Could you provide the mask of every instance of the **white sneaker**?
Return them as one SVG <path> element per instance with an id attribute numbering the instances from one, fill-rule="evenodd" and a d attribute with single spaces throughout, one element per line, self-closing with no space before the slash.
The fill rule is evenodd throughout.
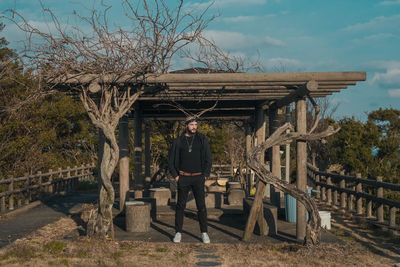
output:
<path id="1" fill-rule="evenodd" d="M 174 243 L 180 243 L 181 241 L 181 233 L 179 232 L 177 232 L 174 237 L 173 240 Z"/>
<path id="2" fill-rule="evenodd" d="M 205 232 L 204 231 L 201 235 L 201 240 L 202 238 L 203 243 L 210 243 L 210 239 L 207 233 Z"/>

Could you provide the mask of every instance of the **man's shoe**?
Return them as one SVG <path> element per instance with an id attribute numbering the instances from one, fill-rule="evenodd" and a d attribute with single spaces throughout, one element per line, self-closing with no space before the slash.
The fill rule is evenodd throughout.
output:
<path id="1" fill-rule="evenodd" d="M 210 243 L 210 239 L 207 233 L 205 232 L 204 231 L 201 235 L 201 240 L 202 238 L 203 243 Z"/>
<path id="2" fill-rule="evenodd" d="M 173 240 L 174 243 L 180 243 L 181 241 L 181 233 L 179 232 L 177 232 L 174 237 Z"/>

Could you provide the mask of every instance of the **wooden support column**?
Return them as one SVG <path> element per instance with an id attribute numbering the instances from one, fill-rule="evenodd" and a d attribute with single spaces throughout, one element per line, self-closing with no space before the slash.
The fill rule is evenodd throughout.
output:
<path id="1" fill-rule="evenodd" d="M 306 165 L 307 157 L 307 151 L 306 142 L 302 140 L 298 140 L 296 143 L 296 149 L 297 153 L 296 157 L 297 181 L 297 188 L 302 191 L 306 192 L 307 174 L 307 169 Z M 296 236 L 298 241 L 303 241 L 305 237 L 306 233 L 306 210 L 303 204 L 297 201 L 297 213 Z M 306 101 L 303 99 L 301 99 L 296 101 L 296 124 L 297 132 L 301 134 L 305 134 L 307 130 L 306 129 Z"/>
<path id="2" fill-rule="evenodd" d="M 135 111 L 134 112 L 134 182 L 135 198 L 139 198 L 142 197 L 142 191 L 144 186 L 142 174 L 142 120 L 140 104 L 139 102 L 135 102 L 134 107 Z"/>
<path id="3" fill-rule="evenodd" d="M 145 123 L 145 180 L 146 182 L 150 182 L 151 177 L 150 176 L 150 164 L 151 160 L 150 147 L 150 123 L 151 122 L 147 121 Z"/>
<path id="4" fill-rule="evenodd" d="M 262 106 L 263 105 L 260 105 L 256 107 L 255 126 L 255 136 L 257 141 L 253 143 L 255 147 L 256 146 L 261 143 L 265 141 L 266 123 L 266 119 L 265 112 Z M 263 164 L 265 164 L 265 156 L 263 152 L 260 156 L 259 161 Z M 266 188 L 266 192 L 268 198 L 270 193 L 269 190 L 269 183 Z"/>
<path id="5" fill-rule="evenodd" d="M 272 175 L 276 177 L 281 178 L 280 154 L 280 147 L 279 145 L 275 145 L 270 148 L 270 155 L 271 169 Z M 279 120 L 278 111 L 277 107 L 269 110 L 269 135 L 271 135 L 278 129 L 279 125 Z M 280 207 L 280 191 L 275 189 L 272 185 L 270 191 L 270 198 L 271 204 L 275 206 Z"/>
<path id="6" fill-rule="evenodd" d="M 125 114 L 119 121 L 119 182 L 120 204 L 120 211 L 123 210 L 129 189 L 129 125 L 128 116 Z"/>
<path id="7" fill-rule="evenodd" d="M 247 163 L 247 155 L 251 149 L 252 147 L 252 128 L 249 122 L 247 120 L 245 128 L 246 130 L 245 134 L 246 134 L 246 161 Z M 247 189 L 249 196 L 250 194 L 250 192 L 253 187 L 254 183 L 251 177 L 251 173 L 249 168 L 246 163 L 246 170 L 247 185 Z"/>

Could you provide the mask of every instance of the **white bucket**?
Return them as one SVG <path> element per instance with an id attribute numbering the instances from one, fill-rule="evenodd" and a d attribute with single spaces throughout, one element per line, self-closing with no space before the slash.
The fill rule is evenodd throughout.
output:
<path id="1" fill-rule="evenodd" d="M 321 219 L 321 227 L 326 229 L 329 230 L 331 229 L 331 213 L 328 211 L 319 211 L 319 215 Z"/>

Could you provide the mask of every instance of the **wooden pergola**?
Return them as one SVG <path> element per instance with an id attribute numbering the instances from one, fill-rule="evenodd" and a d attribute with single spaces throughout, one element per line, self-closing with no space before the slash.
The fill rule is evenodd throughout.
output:
<path id="1" fill-rule="evenodd" d="M 145 91 L 134 104 L 134 149 L 135 153 L 134 182 L 135 196 L 140 196 L 140 192 L 143 188 L 145 177 L 150 177 L 150 154 L 149 127 L 145 126 L 145 168 L 144 177 L 142 173 L 142 125 L 143 119 L 172 120 L 180 120 L 184 118 L 184 114 L 172 106 L 159 105 L 172 102 L 179 105 L 191 113 L 197 113 L 212 106 L 218 101 L 216 107 L 202 116 L 203 119 L 243 120 L 247 122 L 246 141 L 246 151 L 265 140 L 266 126 L 266 121 L 268 117 L 270 127 L 269 131 L 270 135 L 278 126 L 277 122 L 278 110 L 294 102 L 296 106 L 296 127 L 298 132 L 306 134 L 306 105 L 305 96 L 309 95 L 314 98 L 325 97 L 366 79 L 366 72 L 306 72 L 284 73 L 187 73 L 191 71 L 186 70 L 167 74 L 145 76 Z M 297 154 L 297 187 L 306 192 L 306 165 L 307 157 L 306 142 L 298 140 L 296 144 Z M 128 152 L 120 160 L 121 197 L 125 195 L 129 185 L 129 163 Z M 306 232 L 306 211 L 303 205 L 297 205 L 297 240 L 303 240 Z M 126 151 L 128 147 L 128 117 L 121 119 L 120 130 L 120 141 L 121 151 Z M 280 165 L 279 146 L 274 146 L 271 153 L 271 171 L 274 176 L 280 177 Z M 129 76 L 124 80 L 129 82 Z M 261 162 L 264 162 L 264 158 L 260 158 Z M 123 78 L 120 83 L 125 83 Z M 255 136 L 254 141 L 251 136 Z"/>
<path id="2" fill-rule="evenodd" d="M 134 119 L 134 183 L 135 197 L 140 197 L 144 186 L 145 177 L 150 177 L 150 133 L 148 125 L 144 126 L 145 132 L 145 172 L 142 176 L 142 127 L 144 119 L 149 120 L 180 120 L 184 118 L 184 114 L 172 106 L 164 105 L 172 102 L 195 114 L 212 106 L 217 102 L 216 108 L 202 116 L 203 119 L 213 119 L 238 120 L 246 121 L 246 151 L 250 150 L 252 146 L 259 144 L 265 140 L 266 126 L 266 121 L 268 117 L 270 127 L 269 134 L 279 127 L 277 124 L 278 110 L 294 102 L 296 106 L 296 131 L 300 133 L 306 133 L 306 103 L 305 99 L 307 95 L 314 98 L 325 97 L 366 79 L 366 72 L 304 72 L 282 73 L 193 73 L 193 69 L 160 75 L 150 74 L 140 78 L 140 84 L 144 86 L 144 92 L 135 103 L 132 112 Z M 125 197 L 129 188 L 129 141 L 128 116 L 124 116 L 120 121 L 119 132 L 120 158 L 120 187 L 121 205 L 125 204 Z M 296 141 L 297 154 L 297 188 L 306 192 L 306 169 L 307 153 L 305 141 Z M 297 240 L 303 240 L 306 232 L 306 211 L 303 205 L 298 203 L 297 208 Z M 280 177 L 280 166 L 279 145 L 271 148 L 271 171 L 274 176 Z M 84 79 L 69 79 L 69 84 L 89 84 L 97 79 L 87 74 Z M 119 87 L 135 84 L 135 78 L 129 77 L 118 78 Z M 107 77 L 102 77 L 102 82 L 107 82 Z M 264 163 L 264 157 L 259 160 Z"/>

